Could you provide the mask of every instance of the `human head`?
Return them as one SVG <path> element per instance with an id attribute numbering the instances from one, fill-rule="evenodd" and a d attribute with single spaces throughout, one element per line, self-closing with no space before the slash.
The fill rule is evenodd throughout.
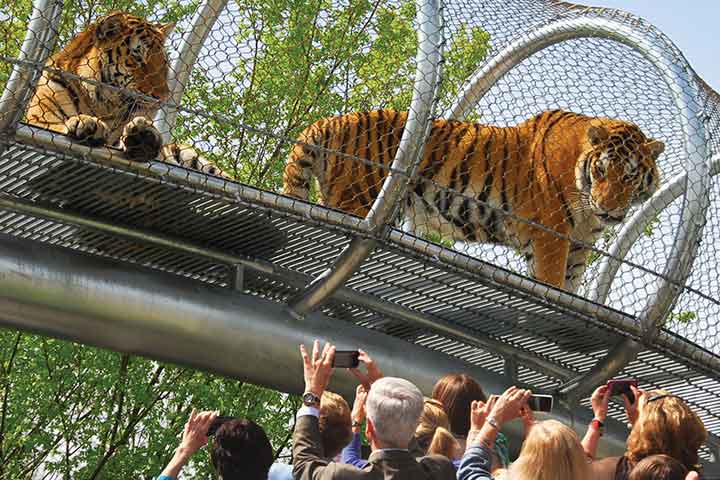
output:
<path id="1" fill-rule="evenodd" d="M 423 408 L 423 396 L 419 389 L 409 381 L 393 377 L 385 377 L 373 383 L 366 399 L 367 435 L 371 442 L 379 448 L 406 448 L 413 436 Z"/>
<path id="2" fill-rule="evenodd" d="M 213 466 L 220 477 L 224 480 L 266 480 L 271 466 L 274 460 L 273 452 L 265 430 L 250 419 L 234 419 L 222 424 L 218 429 L 215 435 L 210 453 Z"/>
<path id="3" fill-rule="evenodd" d="M 534 424 L 524 442 L 519 457 L 509 468 L 509 477 L 518 480 L 572 480 L 589 478 L 589 465 L 579 438 L 575 431 L 555 419 Z"/>
<path id="4" fill-rule="evenodd" d="M 696 470 L 699 463 L 698 450 L 707 438 L 707 432 L 700 418 L 685 403 L 682 399 L 662 390 L 654 390 L 645 393 L 640 399 L 639 410 L 639 416 L 632 429 L 627 441 L 627 456 L 632 464 L 636 464 L 648 456 L 659 454 L 666 454 L 681 462 L 689 470 Z"/>
<path id="5" fill-rule="evenodd" d="M 465 374 L 455 373 L 442 377 L 435 385 L 432 392 L 432 398 L 441 402 L 448 417 L 452 433 L 459 436 L 467 436 L 470 423 L 470 407 L 472 401 L 481 401 L 485 402 L 487 398 L 479 384 L 471 377 Z"/>
<path id="6" fill-rule="evenodd" d="M 458 455 L 460 446 L 449 430 L 449 421 L 442 404 L 437 400 L 430 398 L 425 398 L 422 412 L 415 432 L 415 436 L 421 449 L 426 453 L 443 455 L 449 458 L 454 458 Z"/>
<path id="7" fill-rule="evenodd" d="M 657 455 L 652 455 L 641 460 L 631 471 L 628 480 L 685 480 L 688 471 L 686 467 L 677 460 L 667 455 L 661 454 Z"/>
<path id="8" fill-rule="evenodd" d="M 321 398 L 319 413 L 319 428 L 325 455 L 328 458 L 332 458 L 339 454 L 345 446 L 349 444 L 352 439 L 352 425 L 350 408 L 347 402 L 339 395 L 325 390 Z"/>

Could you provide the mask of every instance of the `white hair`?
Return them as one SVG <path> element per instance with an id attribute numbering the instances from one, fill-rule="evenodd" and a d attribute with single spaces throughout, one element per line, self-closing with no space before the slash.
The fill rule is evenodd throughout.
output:
<path id="1" fill-rule="evenodd" d="M 413 436 L 423 409 L 423 396 L 420 390 L 412 383 L 401 378 L 385 377 L 373 383 L 366 399 L 366 416 L 372 422 L 377 440 L 388 448 L 406 448 Z"/>

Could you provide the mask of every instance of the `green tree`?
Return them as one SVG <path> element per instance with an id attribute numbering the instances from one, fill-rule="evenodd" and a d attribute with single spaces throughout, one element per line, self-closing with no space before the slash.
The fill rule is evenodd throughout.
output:
<path id="1" fill-rule="evenodd" d="M 192 407 L 220 410 L 224 414 L 253 418 L 265 428 L 275 448 L 281 451 L 289 446 L 292 417 L 299 405 L 298 398 L 236 380 L 140 358 L 10 330 L 0 330 L 0 479 L 28 478 L 103 479 L 152 478 L 157 476 L 177 445 L 179 435 Z M 212 478 L 207 454 L 198 453 L 188 468 L 196 473 L 195 478 Z"/>

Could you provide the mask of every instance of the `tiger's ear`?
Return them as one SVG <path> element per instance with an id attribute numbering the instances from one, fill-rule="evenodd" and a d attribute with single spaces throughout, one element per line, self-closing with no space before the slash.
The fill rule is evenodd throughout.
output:
<path id="1" fill-rule="evenodd" d="M 609 137 L 609 133 L 605 127 L 601 125 L 591 125 L 588 130 L 587 135 L 591 145 L 596 146 L 604 141 Z"/>
<path id="2" fill-rule="evenodd" d="M 123 19 L 121 15 L 117 14 L 111 14 L 101 20 L 96 27 L 95 34 L 98 39 L 102 41 L 113 40 L 119 37 L 123 31 Z"/>
<path id="3" fill-rule="evenodd" d="M 159 29 L 163 35 L 167 37 L 175 27 L 177 23 L 173 22 L 169 22 L 171 23 L 159 23 L 154 26 Z"/>
<path id="4" fill-rule="evenodd" d="M 657 160 L 658 156 L 663 153 L 665 149 L 665 145 L 663 142 L 656 140 L 651 140 L 647 142 L 646 141 L 645 146 L 648 150 L 653 160 Z"/>

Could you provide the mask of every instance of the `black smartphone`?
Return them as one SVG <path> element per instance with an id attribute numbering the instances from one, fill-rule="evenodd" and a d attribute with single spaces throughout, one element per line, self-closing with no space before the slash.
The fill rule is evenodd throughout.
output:
<path id="1" fill-rule="evenodd" d="M 624 394 L 627 397 L 631 404 L 635 402 L 635 395 L 630 387 L 633 386 L 637 388 L 638 382 L 636 379 L 614 379 L 607 382 L 607 386 L 610 390 L 612 396 L 616 396 Z"/>
<path id="2" fill-rule="evenodd" d="M 553 404 L 553 397 L 550 395 L 531 395 L 528 401 L 528 406 L 531 410 L 541 412 L 551 412 Z"/>
<path id="3" fill-rule="evenodd" d="M 217 416 L 212 422 L 209 427 L 206 436 L 212 436 L 216 433 L 220 426 L 229 421 L 234 419 L 236 417 L 228 416 Z"/>
<path id="4" fill-rule="evenodd" d="M 359 351 L 355 350 L 336 350 L 332 366 L 334 368 L 357 368 L 359 365 Z"/>

